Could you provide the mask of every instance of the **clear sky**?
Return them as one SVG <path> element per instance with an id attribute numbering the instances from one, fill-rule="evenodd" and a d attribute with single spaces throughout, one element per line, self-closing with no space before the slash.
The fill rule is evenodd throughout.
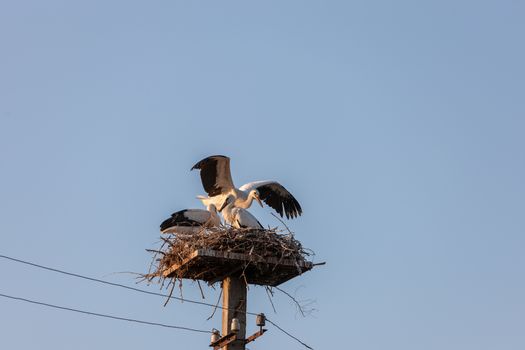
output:
<path id="1" fill-rule="evenodd" d="M 235 184 L 276 178 L 296 196 L 305 211 L 302 217 L 287 222 L 298 238 L 327 264 L 281 286 L 300 299 L 316 299 L 316 314 L 303 319 L 284 295 L 275 294 L 276 315 L 261 287 L 249 288 L 249 310 L 263 313 L 316 349 L 525 349 L 525 157 L 525 47 L 525 7 L 521 1 L 89 1 L 48 1 L 0 1 L 0 253 L 119 283 L 135 285 L 135 276 L 118 272 L 147 272 L 151 257 L 144 249 L 158 247 L 158 224 L 175 210 L 200 206 L 194 196 L 204 193 L 197 173 L 188 171 L 197 160 L 212 154 L 230 155 Z M 0 298 L 1 349 L 206 349 L 208 335 L 94 318 Z M 173 301 L 164 308 L 162 299 L 65 277 L 0 259 L 1 293 L 102 313 L 204 329 L 220 328 L 220 313 L 207 322 L 211 308 Z M 267 334 L 248 347 L 252 349 L 304 349 L 271 325 Z M 277 225 L 268 208 L 251 210 L 264 224 Z M 184 297 L 200 299 L 197 286 L 185 281 Z M 214 303 L 219 293 L 206 287 L 206 301 Z M 255 331 L 255 321 L 249 320 L 248 332 Z M 156 292 L 158 285 L 139 285 Z"/>

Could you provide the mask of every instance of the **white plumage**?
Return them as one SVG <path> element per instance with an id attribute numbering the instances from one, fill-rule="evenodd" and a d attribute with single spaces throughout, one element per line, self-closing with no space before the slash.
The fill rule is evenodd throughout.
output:
<path id="1" fill-rule="evenodd" d="M 235 207 L 235 198 L 231 195 L 227 197 L 227 198 L 224 204 L 221 209 L 221 214 L 223 215 L 224 221 L 234 227 L 239 228 L 250 228 L 263 229 L 263 227 L 257 219 L 247 210 L 243 208 Z"/>
<path id="2" fill-rule="evenodd" d="M 234 201 L 233 206 L 240 208 L 249 208 L 255 199 L 262 206 L 261 200 L 274 209 L 283 217 L 284 214 L 288 218 L 293 218 L 301 215 L 302 211 L 301 207 L 298 202 L 289 191 L 277 182 L 272 180 L 251 182 L 238 188 L 234 187 L 230 169 L 230 159 L 225 156 L 216 155 L 208 157 L 200 161 L 191 168 L 193 169 L 199 169 L 203 187 L 210 197 L 198 196 L 205 205 L 213 204 L 217 207 L 222 207 L 229 195 L 234 197 Z"/>
<path id="3" fill-rule="evenodd" d="M 217 212 L 216 206 L 212 204 L 207 206 L 207 210 L 201 209 L 185 209 L 174 213 L 159 226 L 162 233 L 194 234 L 207 227 L 215 227 L 221 224 L 220 218 Z"/>

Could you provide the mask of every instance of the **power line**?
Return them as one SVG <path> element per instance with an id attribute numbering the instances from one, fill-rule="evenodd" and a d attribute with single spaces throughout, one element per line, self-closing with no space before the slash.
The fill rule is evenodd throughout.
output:
<path id="1" fill-rule="evenodd" d="M 314 350 L 313 348 L 306 344 L 302 341 L 285 330 L 267 318 L 266 317 L 266 321 L 267 321 L 270 323 L 285 334 L 292 338 L 304 346 L 309 349 Z"/>
<path id="2" fill-rule="evenodd" d="M 155 292 L 145 290 L 117 283 L 111 282 L 66 271 L 42 265 L 19 259 L 3 255 L 0 255 L 0 258 L 2 258 L 16 262 L 39 268 L 58 273 L 91 281 L 113 286 L 135 291 L 146 294 L 159 296 L 176 299 L 185 302 L 217 308 L 224 309 L 229 309 L 220 306 L 209 303 L 173 296 L 166 294 Z M 249 312 L 247 310 L 246 314 L 257 316 L 257 313 Z M 237 310 L 234 308 L 228 308 L 232 310 Z"/>
<path id="3" fill-rule="evenodd" d="M 168 328 L 184 330 L 203 333 L 212 333 L 211 331 L 203 330 L 180 326 L 171 325 L 153 322 L 139 320 L 135 319 L 127 318 L 111 315 L 98 313 L 87 311 L 66 307 L 56 305 L 37 301 L 24 298 L 7 295 L 0 293 L 1 298 L 2 297 L 25 302 L 58 309 L 63 310 L 84 314 L 94 316 L 112 319 L 143 324 Z"/>
<path id="4" fill-rule="evenodd" d="M 23 260 L 0 254 L 0 258 L 2 258 L 46 270 L 70 276 L 95 282 L 126 289 L 146 294 L 171 298 L 185 302 L 217 308 L 224 310 L 237 310 L 234 308 L 229 308 L 209 303 L 187 299 L 157 292 L 153 292 L 117 283 L 111 282 L 66 271 L 42 265 Z M 297 338 L 272 321 L 267 318 L 265 319 L 282 332 L 300 343 L 307 348 L 314 350 L 312 348 Z M 256 316 L 259 314 L 246 311 L 246 314 Z M 83 312 L 81 311 L 72 309 L 72 311 Z M 31 301 L 19 298 L 22 300 L 32 302 Z M 10 296 L 1 295 L 8 298 Z M 56 306 L 48 305 L 47 306 L 55 307 Z M 103 315 L 97 315 L 104 317 Z M 112 317 L 118 319 L 120 318 L 114 317 Z M 14 299 L 18 298 L 12 297 Z M 38 304 L 38 302 L 33 302 Z M 41 303 L 43 305 L 47 305 L 42 303 Z"/>

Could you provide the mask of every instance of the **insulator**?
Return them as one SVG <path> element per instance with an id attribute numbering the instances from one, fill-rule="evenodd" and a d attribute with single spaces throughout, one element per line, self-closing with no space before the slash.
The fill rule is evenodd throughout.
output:
<path id="1" fill-rule="evenodd" d="M 211 342 L 212 343 L 214 343 L 220 339 L 220 334 L 218 330 L 214 329 L 213 331 L 212 329 Z"/>
<path id="2" fill-rule="evenodd" d="M 261 313 L 256 316 L 256 325 L 260 327 L 266 326 L 265 325 L 265 317 L 264 313 Z"/>
<path id="3" fill-rule="evenodd" d="M 235 333 L 239 332 L 240 328 L 240 324 L 238 319 L 237 318 L 233 318 L 231 322 L 231 327 L 230 325 L 231 331 L 231 332 Z"/>

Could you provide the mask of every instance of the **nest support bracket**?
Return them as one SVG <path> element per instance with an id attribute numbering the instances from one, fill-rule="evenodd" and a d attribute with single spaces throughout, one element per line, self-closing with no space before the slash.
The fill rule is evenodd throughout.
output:
<path id="1" fill-rule="evenodd" d="M 252 284 L 273 286 L 277 286 L 313 268 L 313 263 L 308 261 L 298 261 L 291 259 L 281 259 L 273 257 L 265 258 L 248 254 L 244 254 L 205 249 L 197 249 L 182 262 L 174 265 L 162 272 L 162 277 L 167 278 L 176 278 L 199 279 L 207 282 L 211 284 L 218 282 L 229 276 L 238 277 L 243 276 L 248 284 Z"/>

